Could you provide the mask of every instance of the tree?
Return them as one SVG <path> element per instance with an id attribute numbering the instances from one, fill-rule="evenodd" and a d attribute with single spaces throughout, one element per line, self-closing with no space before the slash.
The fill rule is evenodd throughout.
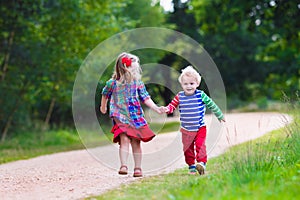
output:
<path id="1" fill-rule="evenodd" d="M 21 128 L 28 129 L 40 124 L 44 127 L 48 127 L 49 123 L 54 122 L 64 124 L 73 122 L 71 112 L 71 103 L 73 84 L 77 71 L 85 58 L 98 44 L 118 32 L 144 25 L 155 26 L 163 22 L 163 14 L 159 12 L 158 6 L 152 6 L 149 0 L 139 1 L 139 3 L 147 3 L 141 9 L 152 15 L 152 19 L 147 18 L 144 12 L 140 12 L 138 19 L 135 13 L 128 14 L 129 5 L 134 6 L 137 11 L 139 6 L 127 0 L 117 0 L 113 1 L 105 0 L 98 1 L 50 0 L 45 1 L 37 0 L 31 0 L 25 1 L 14 0 L 10 1 L 1 1 L 0 24 L 2 28 L 0 32 L 0 60 L 1 64 L 0 73 L 0 89 L 2 97 L 0 101 L 1 105 L 0 112 L 0 126 L 2 141 L 7 137 L 9 130 L 14 131 Z"/>
<path id="2" fill-rule="evenodd" d="M 173 12 L 166 13 L 167 21 L 168 25 L 167 26 L 177 31 L 187 35 L 195 40 L 200 40 L 200 36 L 198 32 L 193 28 L 196 26 L 196 22 L 195 18 L 193 14 L 188 12 L 189 8 L 189 1 L 184 2 L 184 3 L 180 0 L 173 0 Z M 173 68 L 178 71 L 188 65 L 189 63 L 175 54 L 167 52 L 164 57 L 160 61 L 161 63 L 172 67 Z M 173 96 L 172 92 L 168 88 L 160 86 L 158 91 L 163 100 L 165 105 L 169 104 Z M 170 69 L 163 71 L 163 77 L 172 77 Z M 165 85 L 170 85 L 170 78 L 167 78 Z"/>
<path id="3" fill-rule="evenodd" d="M 2 31 L 1 29 L 0 39 L 3 48 L 0 49 L 1 67 L 0 71 L 1 81 L 0 89 L 2 98 L 0 102 L 2 106 L 0 111 L 1 115 L 0 122 L 1 122 L 0 126 L 2 133 L 1 138 L 2 142 L 6 137 L 7 133 L 13 122 L 17 122 L 21 118 L 26 118 L 26 112 L 27 106 L 21 106 L 24 102 L 24 98 L 30 87 L 32 85 L 37 74 L 33 70 L 37 68 L 38 64 L 35 60 L 39 52 L 32 53 L 35 48 L 39 45 L 39 43 L 35 36 L 34 32 L 33 23 L 37 18 L 39 10 L 39 3 L 36 1 L 29 1 L 25 2 L 19 1 L 11 1 L 5 2 L 1 1 L 1 22 Z M 19 117 L 14 117 L 18 110 L 20 114 Z M 28 57 L 32 57 L 32 59 L 28 59 Z"/>
<path id="4" fill-rule="evenodd" d="M 291 97 L 293 97 L 300 89 L 300 83 L 299 79 L 300 75 L 300 55 L 299 51 L 300 47 L 300 33 L 299 29 L 300 23 L 299 15 L 300 9 L 299 4 L 295 1 L 287 1 L 280 0 L 276 1 L 266 1 L 257 5 L 252 11 L 254 20 L 257 22 L 256 30 L 260 32 L 268 43 L 264 46 L 260 47 L 257 54 L 257 59 L 269 68 L 267 77 L 264 83 L 265 83 L 264 92 L 269 95 L 277 99 L 282 99 L 283 97 L 282 92 Z"/>
<path id="5" fill-rule="evenodd" d="M 294 1 L 277 1 L 267 0 L 258 2 L 252 1 L 229 0 L 225 1 L 213 0 L 214 1 L 194 0 L 191 3 L 191 11 L 196 17 L 199 28 L 198 31 L 203 36 L 204 46 L 211 54 L 218 66 L 223 76 L 228 91 L 232 94 L 238 92 L 240 97 L 248 100 L 250 92 L 247 85 L 256 83 L 263 84 L 269 73 L 287 73 L 289 77 L 293 77 L 297 73 L 297 66 L 299 66 L 299 51 L 295 51 L 299 46 L 299 32 L 296 28 L 299 23 L 299 17 L 296 16 L 299 11 L 299 5 Z M 260 95 L 266 94 L 260 87 Z M 283 90 L 289 88 L 287 85 Z"/>
<path id="6" fill-rule="evenodd" d="M 23 2 L 25 1 L 1 1 L 1 8 L 0 21 L 2 29 L 0 35 L 0 40 L 3 47 L 0 49 L 1 67 L 0 73 L 1 81 L 1 93 L 4 99 L 1 99 L 1 112 L 0 126 L 2 134 L 2 142 L 6 138 L 8 131 L 12 124 L 14 128 L 19 128 L 23 126 L 30 127 L 35 120 L 43 120 L 47 126 L 55 106 L 60 104 L 61 108 L 66 107 L 60 112 L 59 117 L 64 113 L 71 113 L 71 94 L 74 77 L 77 69 L 87 53 L 101 41 L 108 37 L 112 34 L 125 28 L 133 27 L 130 22 L 125 25 L 122 23 L 128 19 L 124 17 L 116 18 L 113 15 L 124 8 L 125 0 L 118 0 L 113 2 L 107 1 L 86 1 L 82 2 L 69 0 L 65 1 L 44 1 L 34 0 Z"/>

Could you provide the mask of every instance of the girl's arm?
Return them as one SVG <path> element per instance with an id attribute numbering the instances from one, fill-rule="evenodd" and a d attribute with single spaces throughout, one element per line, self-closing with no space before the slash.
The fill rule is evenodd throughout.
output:
<path id="1" fill-rule="evenodd" d="M 146 89 L 146 88 L 143 82 L 141 81 L 139 81 L 138 84 L 138 92 L 140 101 L 144 103 L 146 105 L 151 109 L 155 111 L 160 114 L 162 114 L 162 113 L 159 107 L 154 103 Z"/>
<path id="2" fill-rule="evenodd" d="M 162 113 L 159 107 L 155 104 L 151 98 L 147 98 L 144 102 L 145 106 L 146 105 L 151 109 L 155 111 L 160 114 Z"/>
<path id="3" fill-rule="evenodd" d="M 107 104 L 108 100 L 111 96 L 116 84 L 116 81 L 112 79 L 111 79 L 107 81 L 105 86 L 102 90 L 102 95 L 100 109 L 101 113 L 105 114 L 107 111 Z"/>
<path id="4" fill-rule="evenodd" d="M 108 99 L 103 95 L 101 99 L 100 111 L 104 114 L 107 112 L 107 105 Z"/>

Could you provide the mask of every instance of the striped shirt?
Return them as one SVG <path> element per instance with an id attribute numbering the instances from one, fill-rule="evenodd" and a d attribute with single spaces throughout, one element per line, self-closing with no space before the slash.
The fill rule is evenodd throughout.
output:
<path id="1" fill-rule="evenodd" d="M 204 115 L 205 117 L 206 106 L 212 111 L 219 120 L 222 120 L 224 117 L 222 112 L 212 99 L 206 95 L 203 91 L 199 90 L 196 90 L 194 95 L 186 96 L 183 91 L 179 92 L 174 98 L 168 106 L 167 106 L 169 110 L 169 113 L 173 113 L 175 109 L 179 106 L 180 117 L 181 127 L 189 131 L 198 131 L 200 127 L 205 126 Z"/>
<path id="2" fill-rule="evenodd" d="M 132 127 L 139 128 L 147 124 L 146 120 L 145 120 L 143 111 L 141 106 L 140 101 L 144 102 L 146 100 L 151 97 L 148 93 L 144 84 L 142 81 L 134 81 L 128 84 L 122 84 L 117 82 L 116 80 L 110 79 L 106 84 L 102 91 L 102 95 L 104 95 L 108 100 L 110 97 L 110 117 L 118 119 L 122 123 L 131 125 Z"/>

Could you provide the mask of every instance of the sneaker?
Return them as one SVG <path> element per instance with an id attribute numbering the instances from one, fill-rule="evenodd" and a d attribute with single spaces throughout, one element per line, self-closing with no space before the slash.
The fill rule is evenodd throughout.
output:
<path id="1" fill-rule="evenodd" d="M 206 163 L 202 162 L 196 164 L 196 169 L 200 175 L 204 175 L 205 173 Z"/>
<path id="2" fill-rule="evenodd" d="M 197 173 L 196 166 L 194 165 L 190 165 L 189 168 L 189 174 L 192 174 L 193 175 Z"/>

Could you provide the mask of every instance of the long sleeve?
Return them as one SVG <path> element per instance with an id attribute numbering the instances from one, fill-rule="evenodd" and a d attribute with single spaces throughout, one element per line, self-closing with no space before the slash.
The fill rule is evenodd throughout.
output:
<path id="1" fill-rule="evenodd" d="M 225 119 L 224 118 L 222 111 L 220 109 L 213 100 L 209 97 L 203 92 L 202 91 L 201 97 L 203 101 L 207 106 L 215 115 L 219 120 Z"/>
<path id="2" fill-rule="evenodd" d="M 112 93 L 116 83 L 116 81 L 112 79 L 111 79 L 107 81 L 105 86 L 102 90 L 102 95 L 106 97 L 104 98 L 108 98 L 107 99 L 111 97 Z"/>
<path id="3" fill-rule="evenodd" d="M 168 114 L 173 113 L 175 109 L 176 109 L 179 104 L 179 94 L 177 94 L 174 98 L 167 106 L 167 107 L 169 110 Z"/>

